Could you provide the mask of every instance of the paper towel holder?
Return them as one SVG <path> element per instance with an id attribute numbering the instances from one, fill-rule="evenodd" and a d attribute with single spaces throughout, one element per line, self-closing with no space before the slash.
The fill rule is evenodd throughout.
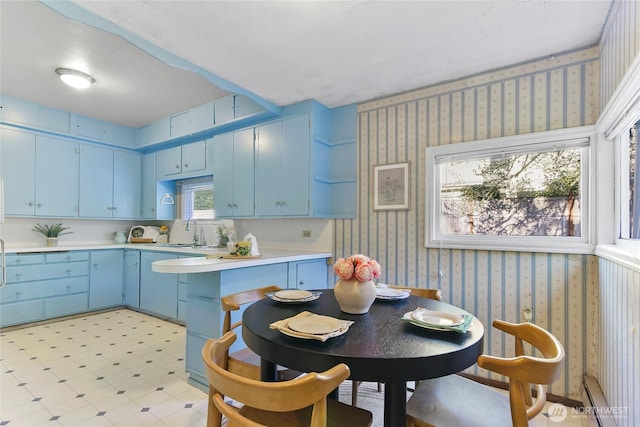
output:
<path id="1" fill-rule="evenodd" d="M 165 193 L 162 197 L 160 201 L 161 204 L 166 205 L 174 205 L 175 203 L 175 202 L 171 194 L 167 193 Z"/>

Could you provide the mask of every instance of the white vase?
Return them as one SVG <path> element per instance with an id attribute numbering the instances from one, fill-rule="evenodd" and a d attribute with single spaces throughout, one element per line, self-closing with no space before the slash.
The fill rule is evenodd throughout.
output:
<path id="1" fill-rule="evenodd" d="M 49 247 L 53 247 L 57 246 L 58 242 L 58 238 L 53 237 L 49 237 L 47 238 L 46 239 L 46 245 Z"/>
<path id="2" fill-rule="evenodd" d="M 374 281 L 361 282 L 354 280 L 345 280 L 339 279 L 334 286 L 334 295 L 342 311 L 351 314 L 364 314 L 368 312 L 376 297 L 376 287 Z"/>

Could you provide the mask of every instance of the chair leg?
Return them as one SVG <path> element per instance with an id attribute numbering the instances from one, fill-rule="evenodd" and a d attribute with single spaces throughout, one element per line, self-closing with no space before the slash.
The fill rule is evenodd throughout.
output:
<path id="1" fill-rule="evenodd" d="M 352 394 L 351 405 L 353 406 L 357 406 L 357 400 L 358 388 L 361 382 L 362 381 L 357 381 L 353 380 L 352 383 Z"/>

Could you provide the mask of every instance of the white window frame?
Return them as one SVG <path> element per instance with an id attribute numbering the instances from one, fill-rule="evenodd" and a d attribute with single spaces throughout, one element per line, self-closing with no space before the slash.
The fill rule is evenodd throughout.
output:
<path id="1" fill-rule="evenodd" d="M 623 183 L 620 168 L 625 166 L 621 156 L 627 156 L 628 152 L 622 153 L 621 146 L 626 139 L 624 135 L 629 129 L 640 117 L 640 61 L 640 55 L 637 55 L 605 107 L 596 124 L 597 131 L 602 134 L 601 150 L 604 155 L 598 154 L 598 160 L 602 161 L 601 157 L 608 159 L 615 172 L 615 176 L 611 178 L 613 182 L 608 186 L 599 186 L 598 195 L 600 200 L 610 201 L 614 205 L 614 209 L 602 213 L 598 231 L 599 235 L 596 255 L 628 267 L 640 272 L 640 240 L 620 238 L 621 222 L 628 221 L 628 198 L 622 202 L 623 196 L 621 190 L 623 186 L 628 186 L 628 182 Z M 615 188 L 615 198 L 610 194 L 611 188 Z M 623 220 L 622 215 L 627 217 Z"/>
<path id="2" fill-rule="evenodd" d="M 206 176 L 208 177 L 196 178 L 191 178 L 178 181 L 176 185 L 177 187 L 177 207 L 176 212 L 180 219 L 182 219 L 185 224 L 190 218 L 184 218 L 184 204 L 187 202 L 182 191 L 181 186 L 190 186 L 207 185 L 211 184 L 212 188 L 214 186 L 212 176 Z M 195 218 L 199 223 L 206 224 L 216 222 L 215 211 L 214 207 L 212 218 Z"/>
<path id="3" fill-rule="evenodd" d="M 596 145 L 595 126 L 580 127 L 543 132 L 432 147 L 427 147 L 425 153 L 425 246 L 432 248 L 485 249 L 536 252 L 575 253 L 593 253 L 594 247 L 595 225 L 592 191 L 594 187 L 594 174 L 596 159 L 593 155 Z M 548 148 L 560 147 L 564 145 L 570 146 L 579 142 L 585 144 L 582 154 L 583 163 L 581 169 L 581 218 L 582 232 L 580 237 L 562 236 L 506 236 L 484 235 L 455 235 L 441 236 L 440 231 L 440 191 L 438 159 L 443 158 L 469 158 L 475 155 L 487 156 L 491 154 L 500 155 L 505 152 L 524 151 L 527 147 Z"/>

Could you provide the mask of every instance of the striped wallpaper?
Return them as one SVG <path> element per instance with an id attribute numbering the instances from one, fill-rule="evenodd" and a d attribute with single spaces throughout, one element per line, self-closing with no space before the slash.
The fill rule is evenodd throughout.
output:
<path id="1" fill-rule="evenodd" d="M 608 21 L 604 29 L 600 43 L 601 55 L 601 92 L 600 107 L 602 111 L 610 99 L 630 66 L 640 50 L 640 2 L 634 0 L 618 1 L 613 2 Z"/>
<path id="2" fill-rule="evenodd" d="M 595 256 L 514 252 L 436 249 L 425 249 L 424 233 L 425 205 L 424 190 L 424 148 L 430 146 L 593 124 L 599 115 L 599 71 L 598 48 L 594 47 L 474 76 L 462 80 L 425 88 L 361 104 L 358 108 L 358 210 L 356 219 L 335 221 L 336 256 L 364 253 L 376 258 L 384 268 L 381 281 L 419 287 L 436 287 L 442 290 L 444 299 L 475 314 L 487 327 L 485 350 L 489 354 L 510 356 L 513 352 L 513 342 L 490 328 L 491 320 L 498 318 L 514 322 L 521 322 L 521 311 L 526 305 L 534 310 L 534 322 L 554 332 L 567 348 L 567 363 L 562 378 L 550 388 L 550 393 L 579 400 L 582 378 L 585 372 L 594 370 L 594 358 L 586 357 L 595 347 L 595 324 L 585 324 L 585 319 L 596 319 L 597 260 Z M 376 165 L 410 161 L 410 209 L 406 211 L 373 211 L 371 194 L 372 168 Z M 489 376 L 472 367 L 470 373 Z"/>

